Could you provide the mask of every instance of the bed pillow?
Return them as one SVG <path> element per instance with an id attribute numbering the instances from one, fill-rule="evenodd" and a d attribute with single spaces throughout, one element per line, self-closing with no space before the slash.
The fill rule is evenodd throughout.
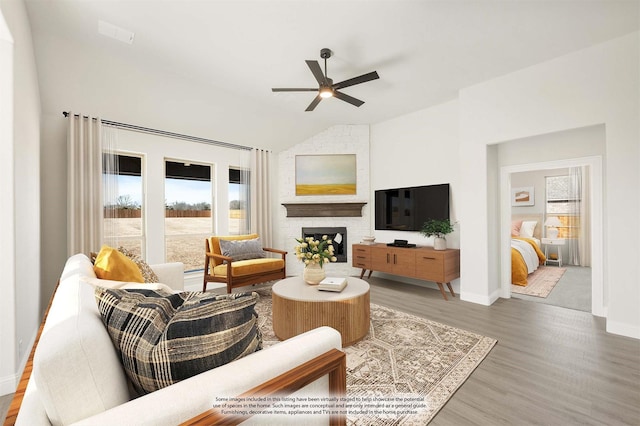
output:
<path id="1" fill-rule="evenodd" d="M 520 230 L 520 237 L 527 238 L 534 238 L 534 231 L 537 224 L 537 221 L 523 221 Z"/>
<path id="2" fill-rule="evenodd" d="M 101 279 L 131 282 L 144 282 L 144 278 L 137 264 L 115 248 L 103 245 L 95 260 L 93 267 L 95 275 Z"/>
<path id="3" fill-rule="evenodd" d="M 523 221 L 521 220 L 513 220 L 511 224 L 511 236 L 516 236 L 514 237 L 520 236 L 520 231 L 522 224 Z"/>
<path id="4" fill-rule="evenodd" d="M 138 394 L 146 394 L 243 357 L 262 348 L 262 336 L 258 327 L 255 306 L 259 296 L 255 293 L 236 293 L 221 295 L 199 292 L 185 292 L 173 294 L 159 290 L 136 289 L 128 290 L 97 288 L 95 294 L 101 316 L 126 372 Z"/>
<path id="5" fill-rule="evenodd" d="M 259 237 L 254 239 L 238 240 L 219 240 L 221 254 L 225 256 L 232 257 L 234 261 L 262 258 L 266 256 Z"/>

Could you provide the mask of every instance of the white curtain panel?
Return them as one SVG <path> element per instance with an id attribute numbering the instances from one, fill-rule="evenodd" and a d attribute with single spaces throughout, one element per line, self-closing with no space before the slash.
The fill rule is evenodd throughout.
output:
<path id="1" fill-rule="evenodd" d="M 272 227 L 271 200 L 269 194 L 269 188 L 271 184 L 270 174 L 271 152 L 254 148 L 251 152 L 251 231 L 258 233 L 265 247 L 272 247 L 273 240 Z"/>
<path id="2" fill-rule="evenodd" d="M 67 251 L 69 256 L 78 253 L 84 253 L 88 255 L 91 251 L 98 251 L 103 240 L 102 217 L 103 202 L 102 197 L 102 121 L 98 118 L 86 117 L 81 114 L 77 115 L 70 112 L 67 117 L 68 126 L 67 143 L 67 157 L 68 161 L 67 182 Z"/>
<path id="3" fill-rule="evenodd" d="M 581 242 L 583 238 L 581 225 L 584 221 L 582 214 L 582 206 L 584 201 L 581 201 L 582 193 L 582 171 L 581 167 L 573 167 L 569 169 L 569 178 L 568 199 L 573 200 L 572 207 L 572 213 L 569 217 L 569 221 L 568 225 L 572 228 L 575 238 L 570 238 L 565 241 L 568 246 L 568 252 L 569 258 L 567 263 L 573 265 L 581 265 L 582 248 L 583 244 Z"/>
<path id="4" fill-rule="evenodd" d="M 107 125 L 102 125 L 102 151 L 104 154 L 102 182 L 102 188 L 103 196 L 102 203 L 106 206 L 113 206 L 117 204 L 119 193 L 118 181 L 119 171 L 119 162 L 117 161 L 118 129 Z M 106 208 L 104 213 L 103 228 L 103 243 L 116 247 L 119 246 L 117 220 L 113 220 L 116 216 L 113 208 Z"/>

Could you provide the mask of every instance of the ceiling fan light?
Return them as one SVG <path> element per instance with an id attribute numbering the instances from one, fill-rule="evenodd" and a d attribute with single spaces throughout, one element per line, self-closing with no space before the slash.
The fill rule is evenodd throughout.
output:
<path id="1" fill-rule="evenodd" d="M 321 89 L 320 87 L 319 93 L 320 97 L 324 98 L 328 98 L 333 96 L 333 90 L 329 87 L 322 87 Z"/>

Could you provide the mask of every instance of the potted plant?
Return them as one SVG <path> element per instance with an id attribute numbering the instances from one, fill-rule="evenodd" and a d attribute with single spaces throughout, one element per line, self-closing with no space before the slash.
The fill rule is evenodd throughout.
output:
<path id="1" fill-rule="evenodd" d="M 445 235 L 453 232 L 455 223 L 453 223 L 448 219 L 430 219 L 425 221 L 420 232 L 426 237 L 434 236 L 434 250 L 446 250 L 446 242 Z"/>

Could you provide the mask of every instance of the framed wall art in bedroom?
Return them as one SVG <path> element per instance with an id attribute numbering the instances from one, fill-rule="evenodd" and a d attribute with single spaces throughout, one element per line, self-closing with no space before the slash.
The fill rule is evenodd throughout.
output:
<path id="1" fill-rule="evenodd" d="M 534 195 L 534 186 L 528 187 L 519 187 L 511 189 L 511 206 L 532 206 L 535 204 Z"/>

